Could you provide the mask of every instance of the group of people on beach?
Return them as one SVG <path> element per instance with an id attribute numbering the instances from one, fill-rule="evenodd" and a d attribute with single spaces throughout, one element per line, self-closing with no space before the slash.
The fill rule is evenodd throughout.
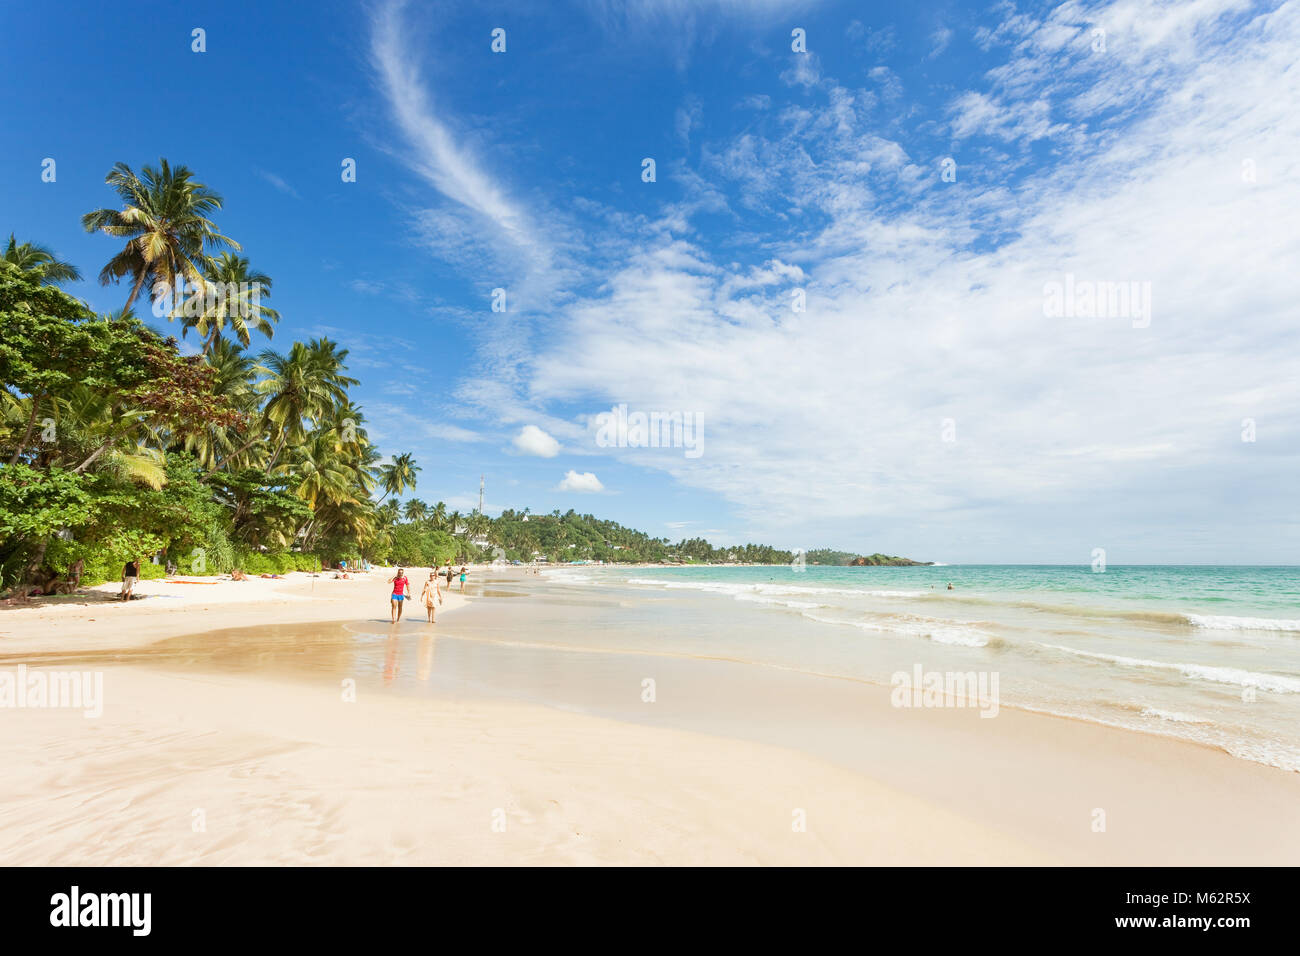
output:
<path id="1" fill-rule="evenodd" d="M 426 607 L 429 623 L 435 623 L 435 606 L 443 603 L 441 581 L 445 576 L 447 592 L 451 590 L 453 577 L 459 573 L 460 592 L 463 593 L 468 571 L 467 566 L 461 566 L 459 572 L 455 571 L 449 562 L 444 569 L 432 568 L 419 598 Z M 411 596 L 408 592 L 413 587 L 403 568 L 398 568 L 395 576 L 389 582 L 392 586 L 390 600 L 390 613 L 393 624 L 401 620 L 404 602 Z"/>

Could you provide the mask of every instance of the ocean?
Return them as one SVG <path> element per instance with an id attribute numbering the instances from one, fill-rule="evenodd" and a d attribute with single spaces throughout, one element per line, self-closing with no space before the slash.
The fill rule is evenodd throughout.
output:
<path id="1" fill-rule="evenodd" d="M 1099 574 L 1084 566 L 952 566 L 918 567 L 677 567 L 671 568 L 563 567 L 544 572 L 549 585 L 626 596 L 625 607 L 660 607 L 665 625 L 659 652 L 725 657 L 827 675 L 889 684 L 895 675 L 922 666 L 926 671 L 996 673 L 1001 705 L 1193 740 L 1245 759 L 1300 772 L 1300 567 L 1111 566 Z M 698 626 L 683 633 L 664 598 L 709 602 L 718 625 L 707 637 Z M 607 629 L 604 640 L 617 645 L 618 635 Z"/>

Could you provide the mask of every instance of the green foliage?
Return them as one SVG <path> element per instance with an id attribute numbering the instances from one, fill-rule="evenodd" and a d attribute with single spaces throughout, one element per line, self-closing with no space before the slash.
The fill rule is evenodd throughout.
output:
<path id="1" fill-rule="evenodd" d="M 235 565 L 246 573 L 255 576 L 263 574 L 287 574 L 294 571 L 310 572 L 319 570 L 322 566 L 321 559 L 314 555 L 292 552 L 241 552 L 236 557 Z"/>
<path id="2" fill-rule="evenodd" d="M 433 529 L 422 523 L 406 523 L 394 528 L 391 537 L 391 546 L 383 557 L 387 563 L 416 567 L 433 567 L 456 558 L 459 543 L 450 535 L 445 532 Z"/>
<path id="3" fill-rule="evenodd" d="M 238 248 L 209 218 L 223 203 L 187 169 L 162 161 L 137 173 L 121 162 L 105 178 L 122 206 L 92 211 L 81 220 L 84 227 L 126 241 L 99 274 L 104 284 L 123 280 L 131 286 L 124 312 L 102 317 L 51 284 L 77 276 L 77 270 L 36 244 L 10 241 L 0 259 L 0 589 L 64 574 L 83 561 L 83 583 L 118 579 L 126 559 L 139 557 L 146 578 L 163 573 L 149 558 L 162 554 L 184 573 L 222 574 L 238 566 L 250 574 L 279 574 L 365 559 L 418 567 L 499 557 L 548 561 L 788 563 L 793 554 L 758 543 L 719 549 L 701 537 L 673 543 L 590 515 L 507 511 L 494 521 L 477 512 L 465 515 L 397 498 L 415 488 L 420 468 L 409 453 L 394 454 L 387 463 L 367 437 L 364 414 L 349 398 L 348 352 L 327 338 L 291 343 L 286 352 L 244 353 L 254 331 L 270 337 L 279 314 L 263 306 L 245 316 L 239 302 L 219 302 L 186 324 L 203 336 L 203 355 L 186 357 L 129 311 L 138 296 L 147 304 L 157 280 L 171 285 L 201 276 L 259 286 L 259 300 L 269 292 L 273 281 L 236 255 L 210 256 L 223 245 Z M 826 563 L 909 563 L 906 559 L 825 551 Z"/>
<path id="4" fill-rule="evenodd" d="M 215 522 L 206 529 L 206 534 L 201 545 L 205 567 L 203 573 L 210 575 L 217 575 L 229 573 L 236 567 L 236 551 L 222 523 Z M 177 560 L 177 564 L 183 573 L 185 569 L 185 562 Z M 191 562 L 191 571 L 193 574 L 193 562 Z"/>
<path id="5" fill-rule="evenodd" d="M 270 336 L 278 314 L 250 300 L 220 301 L 191 324 L 204 336 L 202 356 L 186 356 L 129 312 L 138 294 L 147 302 L 157 280 L 171 285 L 204 274 L 227 285 L 247 281 L 265 298 L 273 282 L 238 256 L 209 257 L 207 246 L 232 245 L 208 217 L 221 208 L 221 198 L 197 182 L 189 170 L 164 161 L 137 174 L 125 164 L 115 164 L 106 181 L 117 193 L 123 208 L 97 210 L 82 218 L 86 229 L 130 240 L 99 274 L 103 283 L 126 279 L 132 287 L 123 313 L 101 317 L 51 284 L 78 274 L 41 247 L 12 238 L 0 259 L 0 589 L 18 582 L 45 583 L 81 561 L 84 581 L 116 580 L 127 557 L 173 561 L 182 573 L 220 574 L 245 561 L 259 574 L 318 568 L 321 554 L 359 556 L 377 540 L 372 496 L 381 455 L 368 442 L 362 412 L 348 397 L 347 351 L 325 338 L 293 343 L 284 356 L 267 349 L 255 359 L 240 352 L 254 331 Z M 418 468 L 408 455 L 399 455 L 399 490 L 413 486 Z M 417 539 L 401 541 L 420 554 L 450 551 L 449 542 Z"/>
<path id="6" fill-rule="evenodd" d="M 48 537 L 64 528 L 79 528 L 89 523 L 98 512 L 98 505 L 90 488 L 91 479 L 57 468 L 41 471 L 22 464 L 0 466 L 0 541 Z"/>
<path id="7" fill-rule="evenodd" d="M 868 556 L 857 555 L 853 553 L 826 549 L 819 549 L 807 552 L 806 559 L 807 564 L 835 566 L 914 566 L 928 563 L 914 561 L 910 559 L 878 553 Z"/>

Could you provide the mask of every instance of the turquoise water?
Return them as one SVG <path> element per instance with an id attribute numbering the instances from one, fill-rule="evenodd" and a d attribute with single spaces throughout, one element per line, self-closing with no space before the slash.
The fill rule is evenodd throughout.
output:
<path id="1" fill-rule="evenodd" d="M 912 590 L 945 589 L 952 582 L 955 591 L 997 601 L 1015 599 L 1131 611 L 1146 609 L 1204 616 L 1230 616 L 1288 620 L 1300 631 L 1300 567 L 1112 566 L 1098 573 L 1085 566 L 1010 565 L 944 566 L 880 568 L 844 568 L 809 566 L 801 572 L 789 567 L 700 567 L 656 568 L 645 574 L 628 574 L 628 578 L 651 577 L 676 582 L 807 584 L 814 587 L 842 587 L 863 590 Z"/>
<path id="2" fill-rule="evenodd" d="M 676 596 L 711 610 L 718 623 L 708 651 L 766 663 L 888 683 L 893 675 L 917 665 L 934 670 L 997 674 L 1000 703 L 1194 740 L 1247 759 L 1300 772 L 1300 567 L 1223 567 L 1113 566 L 1098 574 L 1085 566 L 963 566 L 908 568 L 748 567 L 563 568 L 547 572 L 550 580 L 580 588 L 614 589 L 657 601 Z M 694 652 L 689 640 L 674 633 L 664 639 L 679 651 Z"/>

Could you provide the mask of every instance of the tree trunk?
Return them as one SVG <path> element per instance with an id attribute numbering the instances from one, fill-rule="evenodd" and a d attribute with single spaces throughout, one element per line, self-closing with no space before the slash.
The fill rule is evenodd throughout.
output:
<path id="1" fill-rule="evenodd" d="M 265 474 L 268 478 L 284 446 L 287 436 L 287 431 L 282 431 L 281 436 L 274 453 L 267 465 Z"/>
<path id="2" fill-rule="evenodd" d="M 48 539 L 42 538 L 32 556 L 29 558 L 21 578 L 20 586 L 22 599 L 26 600 L 33 584 L 36 576 L 43 564 L 48 545 Z"/>
<path id="3" fill-rule="evenodd" d="M 236 451 L 226 456 L 226 458 L 215 464 L 204 475 L 205 479 L 224 467 L 226 463 L 240 455 L 263 437 L 259 431 L 257 434 Z"/>
<path id="4" fill-rule="evenodd" d="M 135 301 L 146 277 L 146 274 L 143 270 L 138 276 L 132 288 L 124 307 L 123 311 L 129 311 Z"/>
<path id="5" fill-rule="evenodd" d="M 78 474 L 82 473 L 105 451 L 112 445 L 115 439 L 110 439 L 102 444 L 84 461 L 78 467 L 74 469 L 73 473 Z"/>
<path id="6" fill-rule="evenodd" d="M 9 462 L 11 466 L 16 464 L 18 459 L 28 443 L 30 439 L 38 413 L 39 401 L 39 396 L 33 394 L 32 399 L 32 408 L 23 437 L 16 448 Z"/>

